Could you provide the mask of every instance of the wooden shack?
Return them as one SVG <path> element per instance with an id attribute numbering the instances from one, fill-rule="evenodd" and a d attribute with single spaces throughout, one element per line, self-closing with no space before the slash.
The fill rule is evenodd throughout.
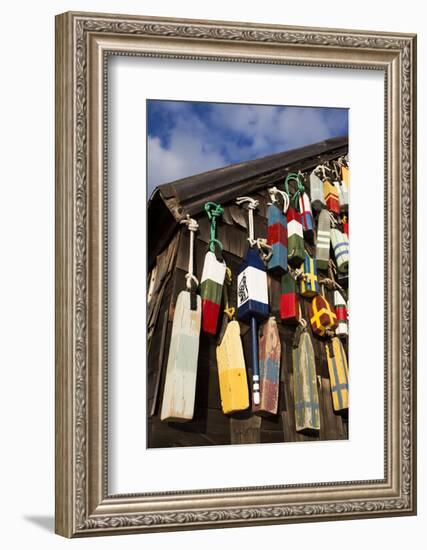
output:
<path id="1" fill-rule="evenodd" d="M 267 189 L 274 185 L 283 189 L 283 182 L 289 172 L 309 172 L 321 163 L 335 159 L 348 153 L 348 137 L 328 139 L 312 145 L 211 171 L 159 186 L 154 191 L 148 203 L 147 286 L 148 299 L 147 312 L 147 447 L 162 447 L 220 445 L 243 443 L 275 443 L 292 441 L 348 439 L 348 415 L 333 412 L 329 375 L 324 343 L 311 333 L 316 359 L 316 369 L 319 394 L 321 427 L 318 435 L 306 435 L 296 432 L 293 396 L 292 369 L 292 343 L 296 327 L 278 323 L 282 347 L 279 405 L 278 415 L 262 417 L 247 411 L 226 416 L 221 409 L 216 354 L 217 338 L 201 333 L 194 419 L 185 423 L 161 422 L 160 413 L 174 310 L 178 293 L 185 288 L 185 275 L 187 270 L 189 243 L 188 231 L 179 222 L 188 214 L 197 220 L 199 227 L 195 242 L 195 271 L 199 281 L 209 238 L 209 223 L 203 206 L 208 200 L 220 203 L 224 208 L 224 213 L 218 225 L 218 237 L 223 243 L 225 261 L 235 275 L 230 295 L 235 306 L 236 294 L 236 275 L 247 249 L 247 212 L 235 203 L 236 197 L 245 195 L 260 200 L 254 219 L 256 235 L 265 236 L 267 231 L 266 211 L 269 198 Z M 272 314 L 277 316 L 279 308 L 280 280 L 269 277 L 269 288 Z M 242 340 L 248 371 L 248 379 L 251 380 L 250 343 L 250 328 L 241 323 Z M 303 316 L 308 319 L 308 301 L 300 298 Z"/>

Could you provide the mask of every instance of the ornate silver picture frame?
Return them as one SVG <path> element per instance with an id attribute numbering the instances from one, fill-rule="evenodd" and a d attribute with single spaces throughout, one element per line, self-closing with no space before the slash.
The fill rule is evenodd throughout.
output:
<path id="1" fill-rule="evenodd" d="M 258 525 L 293 522 L 408 515 L 416 514 L 416 131 L 416 36 L 408 34 L 325 29 L 83 13 L 66 13 L 56 17 L 56 467 L 56 533 L 66 537 Z M 236 62 L 262 64 L 378 70 L 384 72 L 385 170 L 385 372 L 384 478 L 356 481 L 117 495 L 108 493 L 108 432 L 106 306 L 106 249 L 107 105 L 107 59 L 112 55 Z"/>

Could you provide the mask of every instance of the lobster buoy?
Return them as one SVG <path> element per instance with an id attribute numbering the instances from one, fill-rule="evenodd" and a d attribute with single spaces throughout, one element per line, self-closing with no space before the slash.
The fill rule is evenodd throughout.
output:
<path id="1" fill-rule="evenodd" d="M 317 268 L 324 270 L 328 268 L 329 263 L 330 245 L 330 227 L 331 223 L 329 211 L 325 209 L 320 212 L 318 220 L 317 228 L 316 251 L 316 262 Z"/>
<path id="2" fill-rule="evenodd" d="M 216 334 L 221 305 L 222 289 L 224 281 L 226 266 L 224 261 L 220 262 L 212 251 L 208 251 L 205 256 L 204 264 L 201 278 L 200 293 L 202 301 L 202 330 L 207 333 L 212 334 Z"/>
<path id="3" fill-rule="evenodd" d="M 310 180 L 310 190 L 311 204 L 312 208 L 316 210 L 320 210 L 326 207 L 324 196 L 323 187 L 323 182 L 316 173 L 315 169 L 310 175 L 309 182 Z"/>
<path id="4" fill-rule="evenodd" d="M 300 319 L 300 315 L 297 291 L 297 283 L 290 273 L 287 273 L 282 276 L 281 281 L 280 311 L 281 320 L 285 323 L 292 324 L 298 323 Z"/>
<path id="5" fill-rule="evenodd" d="M 245 410 L 249 407 L 249 395 L 244 353 L 241 339 L 240 326 L 238 321 L 234 319 L 235 308 L 229 306 L 229 297 L 228 288 L 232 282 L 232 275 L 231 270 L 227 267 L 225 282 L 223 287 L 224 305 L 224 313 L 225 329 L 216 349 L 216 353 L 221 401 L 222 410 L 225 414 L 237 412 Z"/>
<path id="6" fill-rule="evenodd" d="M 340 214 L 340 207 L 339 202 L 338 191 L 336 187 L 330 180 L 326 179 L 324 182 L 324 192 L 325 202 L 328 210 L 336 214 Z"/>
<path id="7" fill-rule="evenodd" d="M 280 375 L 281 355 L 281 347 L 280 338 L 275 317 L 270 317 L 264 324 L 259 344 L 260 385 L 260 405 L 253 405 L 253 411 L 266 414 L 277 415 L 278 407 Z"/>
<path id="8" fill-rule="evenodd" d="M 318 281 L 316 263 L 316 259 L 311 257 L 306 253 L 304 262 L 302 266 L 302 270 L 301 289 L 301 295 L 305 297 L 312 297 L 319 293 L 319 285 Z"/>
<path id="9" fill-rule="evenodd" d="M 269 203 L 267 215 L 268 221 L 268 233 L 267 242 L 271 247 L 271 254 L 267 266 L 268 271 L 276 275 L 281 275 L 287 271 L 288 267 L 288 262 L 287 258 L 288 252 L 288 240 L 287 221 L 285 213 L 289 205 L 289 200 L 287 195 L 276 188 L 272 188 L 269 190 L 271 198 L 271 203 Z M 284 196 L 284 206 L 282 211 L 277 204 L 276 194 L 281 192 Z"/>
<path id="10" fill-rule="evenodd" d="M 210 222 L 210 232 L 209 249 L 205 256 L 201 280 L 201 284 L 200 293 L 202 301 L 202 330 L 209 334 L 216 334 L 221 304 L 222 292 L 226 270 L 226 265 L 222 257 L 222 244 L 216 237 L 216 227 L 217 219 L 223 214 L 223 208 L 218 204 L 211 202 L 207 202 L 204 207 Z M 217 247 L 219 250 L 216 256 Z"/>
<path id="11" fill-rule="evenodd" d="M 349 256 L 349 240 L 347 235 L 336 228 L 331 228 L 331 241 L 334 253 L 336 266 L 339 272 L 346 273 L 348 272 Z"/>
<path id="12" fill-rule="evenodd" d="M 349 405 L 348 364 L 344 349 L 340 340 L 334 337 L 326 345 L 326 351 L 328 367 L 330 377 L 333 408 L 336 411 L 341 411 L 347 409 Z"/>
<path id="13" fill-rule="evenodd" d="M 165 380 L 161 413 L 161 421 L 187 421 L 193 419 L 194 411 L 199 345 L 201 322 L 201 297 L 195 292 L 199 284 L 193 272 L 194 235 L 198 228 L 197 221 L 188 217 L 180 223 L 186 223 L 190 232 L 190 245 L 188 271 L 186 275 L 186 289 L 179 293 L 175 307 Z"/>
<path id="14" fill-rule="evenodd" d="M 301 221 L 303 228 L 303 233 L 307 240 L 312 242 L 314 237 L 314 224 L 312 210 L 310 200 L 307 194 L 304 191 L 299 198 L 299 209 L 301 217 Z"/>
<path id="15" fill-rule="evenodd" d="M 289 207 L 287 214 L 288 240 L 288 263 L 293 267 L 299 267 L 303 261 L 305 256 L 304 240 L 303 235 L 303 230 L 301 222 L 301 217 L 295 208 Z"/>
<path id="16" fill-rule="evenodd" d="M 294 406 L 295 410 L 296 431 L 310 434 L 309 433 L 320 430 L 320 421 L 319 400 L 314 352 L 310 336 L 306 330 L 302 330 L 298 341 L 294 343 L 292 355 L 293 363 Z"/>
<path id="17" fill-rule="evenodd" d="M 252 366 L 253 370 L 252 381 L 252 389 L 253 405 L 260 405 L 260 387 L 258 347 L 258 332 L 257 321 L 268 318 L 269 313 L 268 296 L 267 275 L 265 266 L 259 254 L 258 250 L 252 247 L 255 242 L 254 235 L 253 211 L 258 205 L 257 201 L 249 197 L 241 197 L 236 199 L 238 205 L 248 202 L 249 214 L 249 235 L 248 239 L 250 246 L 247 252 L 245 259 L 242 264 L 238 275 L 237 288 L 238 319 L 251 325 L 252 347 Z"/>
<path id="18" fill-rule="evenodd" d="M 327 335 L 327 331 L 334 331 L 337 327 L 338 321 L 334 310 L 326 298 L 321 295 L 316 295 L 313 299 L 310 305 L 309 312 L 310 318 L 310 322 L 313 332 L 318 335 L 323 337 Z"/>
<path id="19" fill-rule="evenodd" d="M 338 322 L 338 325 L 336 329 L 336 335 L 340 337 L 348 335 L 348 331 L 347 312 L 346 302 L 342 295 L 339 291 L 335 290 L 334 293 L 334 307 Z"/>

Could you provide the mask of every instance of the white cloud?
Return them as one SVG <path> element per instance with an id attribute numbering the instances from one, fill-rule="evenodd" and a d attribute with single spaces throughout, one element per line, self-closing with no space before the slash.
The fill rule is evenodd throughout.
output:
<path id="1" fill-rule="evenodd" d="M 168 132 L 167 142 L 163 142 L 157 137 L 148 137 L 149 173 L 149 193 L 158 185 L 219 167 L 230 163 L 243 161 L 310 144 L 331 137 L 342 117 L 330 117 L 324 109 L 309 108 L 216 104 L 212 105 L 210 112 L 201 117 L 184 102 L 169 103 L 167 107 L 172 114 L 174 125 Z"/>
<path id="2" fill-rule="evenodd" d="M 156 186 L 165 183 L 223 166 L 227 162 L 219 152 L 208 147 L 204 147 L 202 142 L 197 134 L 191 134 L 177 130 L 173 130 L 169 148 L 163 147 L 158 137 L 148 137 L 148 151 L 149 165 L 148 172 L 149 190 L 149 196 Z"/>

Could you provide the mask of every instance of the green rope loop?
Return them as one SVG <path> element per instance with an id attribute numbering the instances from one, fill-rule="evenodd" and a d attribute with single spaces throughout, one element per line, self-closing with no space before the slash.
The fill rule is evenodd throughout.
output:
<path id="1" fill-rule="evenodd" d="M 293 173 L 289 173 L 286 178 L 284 186 L 286 192 L 290 198 L 290 201 L 294 208 L 297 209 L 298 203 L 298 198 L 304 193 L 305 189 L 304 185 L 301 180 L 299 174 Z M 292 198 L 289 191 L 289 181 L 296 181 L 297 188 Z"/>
<path id="2" fill-rule="evenodd" d="M 223 207 L 219 204 L 210 201 L 204 204 L 204 208 L 208 216 L 210 223 L 210 231 L 209 250 L 215 254 L 215 247 L 216 245 L 220 247 L 221 251 L 223 250 L 223 246 L 220 240 L 216 239 L 216 228 L 217 218 L 221 216 L 224 211 Z"/>

